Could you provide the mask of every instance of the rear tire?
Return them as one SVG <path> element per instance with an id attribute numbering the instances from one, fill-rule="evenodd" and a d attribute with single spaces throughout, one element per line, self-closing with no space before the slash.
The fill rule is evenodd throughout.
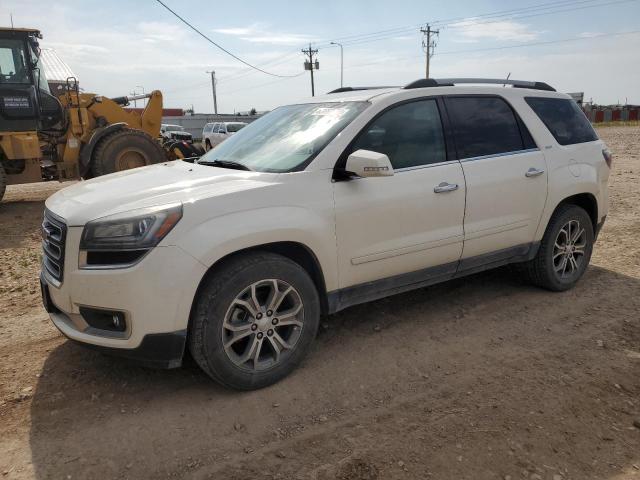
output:
<path id="1" fill-rule="evenodd" d="M 552 291 L 563 291 L 574 287 L 584 273 L 590 261 L 594 242 L 594 233 L 591 219 L 585 210 L 575 205 L 568 204 L 559 206 L 550 219 L 536 256 L 530 261 L 518 265 L 527 280 L 533 284 Z"/>
<path id="2" fill-rule="evenodd" d="M 301 266 L 285 257 L 275 254 L 257 252 L 232 259 L 221 266 L 217 272 L 205 281 L 197 296 L 189 330 L 189 347 L 193 358 L 211 378 L 229 388 L 241 390 L 258 389 L 275 383 L 292 372 L 308 352 L 318 330 L 320 307 L 318 293 L 311 278 Z"/>
<path id="3" fill-rule="evenodd" d="M 0 201 L 2 201 L 4 195 L 6 190 L 7 180 L 7 176 L 4 169 L 3 165 L 0 162 Z"/>
<path id="4" fill-rule="evenodd" d="M 99 142 L 94 151 L 91 169 L 91 176 L 95 177 L 139 167 L 163 162 L 167 159 L 164 151 L 158 142 L 143 131 L 126 128 L 123 128 L 106 136 Z"/>

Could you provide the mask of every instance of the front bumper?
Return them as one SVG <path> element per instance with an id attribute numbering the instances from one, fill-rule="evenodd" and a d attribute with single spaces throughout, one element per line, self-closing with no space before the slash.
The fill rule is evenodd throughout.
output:
<path id="1" fill-rule="evenodd" d="M 199 282 L 206 272 L 205 266 L 177 246 L 157 246 L 137 264 L 127 268 L 86 270 L 78 268 L 78 248 L 82 227 L 70 227 L 68 231 L 64 264 L 65 277 L 62 283 L 56 281 L 44 271 L 41 275 L 43 290 L 43 301 L 53 323 L 66 337 L 89 347 L 128 358 L 148 365 L 172 368 L 180 365 L 185 345 L 187 328 L 191 307 Z M 89 326 L 81 314 L 81 308 L 123 311 L 126 322 L 126 330 L 119 332 L 97 329 Z"/>
<path id="2" fill-rule="evenodd" d="M 140 365 L 155 368 L 162 368 L 167 369 L 181 367 L 186 342 L 186 330 L 160 334 L 152 334 L 144 336 L 142 342 L 138 347 L 131 349 L 112 348 L 71 340 L 75 343 L 108 355 L 112 355 L 132 361 Z"/>

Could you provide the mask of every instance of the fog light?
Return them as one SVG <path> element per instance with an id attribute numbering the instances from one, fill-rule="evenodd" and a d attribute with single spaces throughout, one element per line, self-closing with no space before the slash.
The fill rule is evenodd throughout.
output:
<path id="1" fill-rule="evenodd" d="M 87 307 L 80 307 L 80 313 L 88 325 L 96 329 L 119 332 L 124 332 L 126 329 L 126 321 L 124 312 L 98 309 Z"/>

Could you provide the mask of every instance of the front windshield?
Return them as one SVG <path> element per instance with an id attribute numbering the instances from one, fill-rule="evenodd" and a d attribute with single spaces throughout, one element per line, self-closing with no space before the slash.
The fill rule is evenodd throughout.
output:
<path id="1" fill-rule="evenodd" d="M 7 83 L 30 84 L 30 79 L 28 73 L 27 62 L 27 58 L 25 50 L 25 45 L 23 41 L 16 39 L 0 39 L 0 83 Z"/>
<path id="2" fill-rule="evenodd" d="M 343 129 L 361 112 L 370 104 L 366 102 L 343 102 L 341 103 L 321 103 L 284 106 L 276 109 L 248 125 L 201 157 L 200 162 L 226 161 L 240 164 L 252 170 L 267 172 L 285 172 L 302 169 Z"/>
<path id="3" fill-rule="evenodd" d="M 176 125 L 168 125 L 165 127 L 166 131 L 183 131 L 184 129 L 184 127 Z"/>
<path id="4" fill-rule="evenodd" d="M 229 123 L 225 126 L 227 126 L 227 131 L 230 133 L 236 132 L 246 126 L 246 124 L 244 123 Z"/>

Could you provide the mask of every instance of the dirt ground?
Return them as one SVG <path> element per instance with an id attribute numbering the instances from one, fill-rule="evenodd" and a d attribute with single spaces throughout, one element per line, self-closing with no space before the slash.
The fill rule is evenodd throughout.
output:
<path id="1" fill-rule="evenodd" d="M 173 371 L 151 371 L 81 348 L 65 340 L 52 325 L 40 305 L 37 277 L 40 256 L 39 227 L 44 199 L 61 186 L 49 184 L 10 188 L 0 208 L 0 479 L 135 479 L 178 478 L 201 479 L 531 479 L 640 479 L 640 127 L 609 127 L 598 131 L 616 155 L 611 184 L 611 210 L 586 276 L 574 290 L 556 295 L 524 284 L 505 268 L 348 309 L 325 320 L 313 351 L 300 369 L 279 384 L 257 392 L 241 393 L 226 391 L 213 383 L 192 364 Z"/>

